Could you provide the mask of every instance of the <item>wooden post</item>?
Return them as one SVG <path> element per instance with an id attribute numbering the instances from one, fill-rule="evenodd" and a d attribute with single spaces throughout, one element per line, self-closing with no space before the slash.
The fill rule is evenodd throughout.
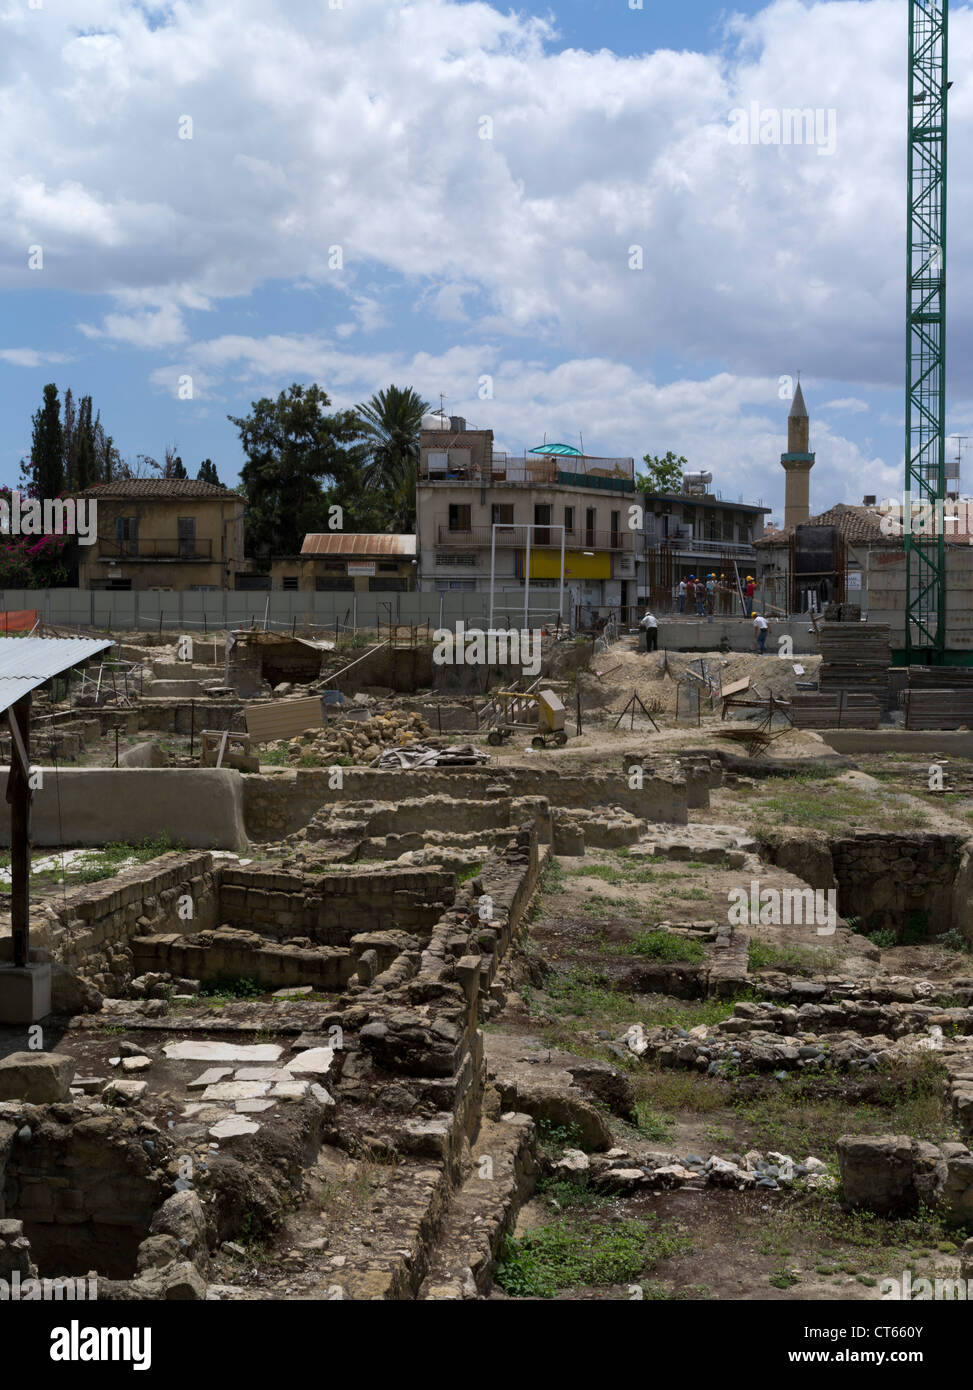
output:
<path id="1" fill-rule="evenodd" d="M 194 756 L 195 713 L 195 704 L 194 700 L 191 700 L 191 728 L 190 757 Z"/>
<path id="2" fill-rule="evenodd" d="M 582 732 L 581 703 L 580 691 L 576 689 L 576 732 L 577 736 L 581 736 Z"/>
<path id="3" fill-rule="evenodd" d="M 7 712 L 11 730 L 11 762 L 6 797 L 11 807 L 11 906 L 13 965 L 19 969 L 29 964 L 29 897 L 30 841 L 29 730 L 31 697 L 29 693 L 16 702 Z"/>
<path id="4" fill-rule="evenodd" d="M 114 727 L 115 741 L 115 756 L 114 765 L 116 769 L 119 765 L 119 726 L 117 723 Z"/>

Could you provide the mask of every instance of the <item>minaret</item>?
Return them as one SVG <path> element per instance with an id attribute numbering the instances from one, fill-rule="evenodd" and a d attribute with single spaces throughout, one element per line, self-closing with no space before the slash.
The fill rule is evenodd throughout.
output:
<path id="1" fill-rule="evenodd" d="M 816 458 L 809 450 L 809 420 L 801 388 L 798 381 L 788 418 L 788 450 L 781 455 L 781 464 L 786 473 L 784 527 L 805 523 L 810 516 L 809 497 L 809 474 Z"/>

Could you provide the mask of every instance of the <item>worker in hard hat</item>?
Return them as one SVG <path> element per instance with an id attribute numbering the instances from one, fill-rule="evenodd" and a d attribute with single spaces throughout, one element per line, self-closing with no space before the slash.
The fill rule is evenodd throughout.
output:
<path id="1" fill-rule="evenodd" d="M 747 574 L 744 591 L 747 598 L 752 600 L 755 590 L 755 585 L 753 577 Z"/>
<path id="2" fill-rule="evenodd" d="M 756 640 L 757 650 L 758 654 L 764 654 L 767 636 L 769 628 L 769 623 L 765 617 L 755 612 L 751 612 L 751 616 L 753 620 L 754 634 Z"/>
<path id="3" fill-rule="evenodd" d="M 658 634 L 658 625 L 657 620 L 653 613 L 647 609 L 639 623 L 639 627 L 645 635 L 645 648 L 646 652 L 657 650 Z"/>

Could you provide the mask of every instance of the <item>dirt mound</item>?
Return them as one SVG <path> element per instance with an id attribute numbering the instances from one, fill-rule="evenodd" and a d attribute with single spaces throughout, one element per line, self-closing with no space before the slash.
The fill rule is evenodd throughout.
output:
<path id="1" fill-rule="evenodd" d="M 651 700 L 661 701 L 664 711 L 675 711 L 677 682 L 689 672 L 706 677 L 718 690 L 747 677 L 751 680 L 751 691 L 762 698 L 772 694 L 786 700 L 798 692 L 798 682 L 817 682 L 821 660 L 819 655 L 806 655 L 786 660 L 769 652 L 762 656 L 755 653 L 714 651 L 696 653 L 663 651 L 656 653 L 640 653 L 627 638 L 597 656 L 588 672 L 579 674 L 578 679 L 586 709 L 618 712 L 626 705 L 634 689 L 651 709 Z"/>

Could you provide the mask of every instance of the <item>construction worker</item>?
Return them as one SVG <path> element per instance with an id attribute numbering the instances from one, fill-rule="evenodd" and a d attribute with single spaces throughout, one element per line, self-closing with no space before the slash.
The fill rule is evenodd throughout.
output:
<path id="1" fill-rule="evenodd" d="M 755 612 L 752 612 L 753 624 L 758 654 L 764 654 L 767 636 L 769 628 L 769 623 L 765 617 Z"/>
<path id="2" fill-rule="evenodd" d="M 680 579 L 677 586 L 678 608 L 679 613 L 683 614 L 685 610 L 687 590 L 687 585 L 685 579 Z"/>
<path id="3" fill-rule="evenodd" d="M 638 626 L 645 633 L 645 648 L 646 652 L 657 650 L 658 636 L 658 626 L 656 617 L 647 609 Z"/>
<path id="4" fill-rule="evenodd" d="M 716 588 L 715 575 L 711 572 L 707 577 L 705 586 L 707 597 L 707 612 L 712 616 L 714 609 L 715 596 Z"/>
<path id="5" fill-rule="evenodd" d="M 744 592 L 748 600 L 752 600 L 755 590 L 755 584 L 752 576 L 747 575 Z"/>

